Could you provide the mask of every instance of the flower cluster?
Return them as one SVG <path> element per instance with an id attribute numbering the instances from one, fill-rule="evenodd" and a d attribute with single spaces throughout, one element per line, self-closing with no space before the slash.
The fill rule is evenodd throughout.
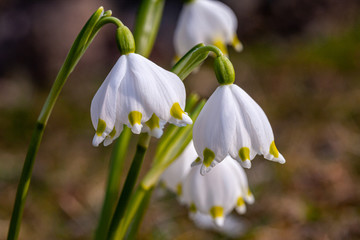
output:
<path id="1" fill-rule="evenodd" d="M 255 199 L 249 189 L 247 177 L 243 168 L 251 168 L 251 162 L 256 155 L 263 155 L 266 159 L 280 163 L 285 163 L 285 159 L 276 147 L 273 132 L 267 116 L 258 104 L 243 90 L 235 84 L 235 72 L 232 64 L 226 56 L 226 44 L 233 44 L 238 51 L 243 47 L 236 37 L 237 20 L 232 10 L 219 1 L 205 0 L 194 0 L 187 3 L 182 11 L 175 35 L 175 46 L 178 55 L 183 55 L 197 43 L 213 44 L 219 47 L 207 46 L 215 53 L 214 72 L 220 85 L 210 97 L 200 113 L 193 127 L 193 139 L 179 157 L 166 169 L 161 178 L 163 183 L 172 191 L 178 195 L 179 200 L 190 208 L 191 216 L 203 215 L 211 218 L 217 226 L 222 226 L 227 215 L 234 209 L 242 215 L 246 210 L 245 203 L 252 204 Z M 102 141 L 106 146 L 119 136 L 125 124 L 136 134 L 146 132 L 155 137 L 161 137 L 164 126 L 167 122 L 180 126 L 192 124 L 192 120 L 184 110 L 186 97 L 184 85 L 177 75 L 165 70 L 141 55 L 134 53 L 135 46 L 131 32 L 126 28 L 120 28 L 121 38 L 125 44 L 120 43 L 121 56 L 95 95 L 91 104 L 91 120 L 96 131 L 92 144 L 97 147 Z M 191 53 L 186 55 L 191 59 Z"/>
<path id="2" fill-rule="evenodd" d="M 228 156 L 227 159 L 220 164 L 211 172 L 204 176 L 200 176 L 199 171 L 200 165 L 190 167 L 190 162 L 197 158 L 192 141 L 184 151 L 162 175 L 162 181 L 167 188 L 177 194 L 181 202 L 189 206 L 191 217 L 195 217 L 198 213 L 210 216 L 217 226 L 222 226 L 226 216 L 234 209 L 241 214 L 245 213 L 246 209 L 245 202 L 252 205 L 254 198 L 248 186 L 247 177 L 244 170 L 235 160 Z"/>

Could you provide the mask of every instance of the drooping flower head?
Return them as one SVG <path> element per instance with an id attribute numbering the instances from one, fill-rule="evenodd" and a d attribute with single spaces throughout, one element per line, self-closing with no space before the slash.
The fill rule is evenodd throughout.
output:
<path id="1" fill-rule="evenodd" d="M 220 65 L 215 70 L 220 85 L 210 97 L 199 115 L 193 127 L 193 138 L 195 148 L 203 163 L 200 174 L 204 174 L 221 161 L 228 155 L 240 162 L 243 167 L 247 168 L 251 167 L 251 161 L 257 154 L 262 155 L 267 159 L 281 163 L 285 163 L 284 157 L 280 154 L 275 145 L 273 132 L 270 124 L 264 112 L 258 104 L 244 91 L 238 86 L 233 83 L 235 77 L 231 63 L 224 57 L 219 57 L 214 61 Z"/>
<path id="2" fill-rule="evenodd" d="M 227 50 L 226 45 L 231 43 L 237 51 L 242 51 L 242 45 L 238 39 L 236 33 L 237 25 L 237 20 L 233 11 L 227 6 L 221 2 L 213 0 L 193 0 L 184 4 L 175 32 L 174 39 L 175 48 L 177 56 L 181 56 L 183 55 L 194 46 L 199 43 L 212 44 L 218 47 L 226 54 Z"/>
<path id="3" fill-rule="evenodd" d="M 97 146 L 103 141 L 105 146 L 109 144 L 120 135 L 124 124 L 131 128 L 133 133 L 138 134 L 144 130 L 154 137 L 160 137 L 162 134 L 162 127 L 168 122 L 181 126 L 192 123 L 191 119 L 184 111 L 186 96 L 184 84 L 176 74 L 165 70 L 149 60 L 134 52 L 134 48 L 123 53 L 93 98 L 91 105 L 91 117 L 93 125 L 96 130 L 92 145 Z M 130 29 L 125 33 L 132 37 Z M 128 42 L 124 46 L 128 47 Z"/>
<path id="4" fill-rule="evenodd" d="M 224 222 L 225 217 L 235 208 L 238 213 L 243 214 L 246 210 L 245 202 L 251 204 L 254 202 L 254 198 L 248 187 L 247 177 L 243 169 L 235 160 L 228 156 L 225 161 L 222 162 L 208 174 L 204 176 L 199 174 L 200 165 L 193 166 L 183 183 L 183 191 L 182 200 L 190 206 L 190 211 L 194 214 L 197 212 L 211 216 L 215 223 L 221 226 Z"/>

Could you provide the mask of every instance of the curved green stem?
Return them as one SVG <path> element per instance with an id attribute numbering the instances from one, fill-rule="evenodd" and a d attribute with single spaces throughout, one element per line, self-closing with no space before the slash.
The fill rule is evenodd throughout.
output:
<path id="1" fill-rule="evenodd" d="M 205 45 L 201 43 L 196 45 L 185 54 L 182 58 L 178 60 L 174 66 L 173 65 L 172 72 L 173 72 L 179 76 L 182 80 L 186 78 L 192 71 L 203 63 L 208 56 L 210 52 L 214 53 L 216 57 L 220 57 L 224 55 L 223 54 L 220 49 L 215 46 L 211 45 Z"/>
<path id="2" fill-rule="evenodd" d="M 212 45 L 207 45 L 205 46 L 200 48 L 199 51 L 203 51 L 204 52 L 208 51 L 213 52 L 216 56 L 217 57 L 222 56 L 224 55 L 222 51 L 217 47 Z"/>
<path id="3" fill-rule="evenodd" d="M 100 29 L 103 26 L 109 23 L 112 23 L 118 27 L 118 28 L 124 26 L 124 25 L 118 18 L 111 16 L 106 16 L 102 18 L 98 21 L 98 22 L 95 27 L 96 29 Z"/>
<path id="4" fill-rule="evenodd" d="M 150 136 L 146 133 L 141 134 L 136 148 L 136 152 L 129 171 L 126 179 L 114 214 L 111 222 L 108 234 L 107 239 L 121 239 L 123 238 L 118 238 L 117 233 L 118 235 L 119 230 L 118 226 L 122 218 L 133 189 L 136 183 L 137 178 L 139 174 L 144 157 L 148 147 L 150 140 Z"/>
<path id="5" fill-rule="evenodd" d="M 84 53 L 99 29 L 94 29 L 96 24 L 103 15 L 104 8 L 100 7 L 90 18 L 85 25 L 77 37 L 68 54 L 66 59 L 59 72 L 40 113 L 36 125 L 34 132 L 32 136 L 24 164 L 15 199 L 14 207 L 11 218 L 7 240 L 12 240 L 17 239 L 19 234 L 22 217 L 25 203 L 30 183 L 35 160 L 47 122 L 58 97 L 68 77 L 71 73 Z"/>

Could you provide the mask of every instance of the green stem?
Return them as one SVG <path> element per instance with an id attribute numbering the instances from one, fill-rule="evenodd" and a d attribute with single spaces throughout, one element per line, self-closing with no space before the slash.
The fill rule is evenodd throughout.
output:
<path id="1" fill-rule="evenodd" d="M 149 205 L 150 201 L 154 188 L 151 188 L 151 189 L 147 191 L 145 196 L 140 205 L 138 209 L 130 227 L 130 229 L 127 235 L 126 234 L 126 239 L 127 239 L 131 240 L 136 239 L 136 235 L 140 227 L 142 221 L 145 215 L 147 209 Z"/>
<path id="2" fill-rule="evenodd" d="M 110 161 L 109 172 L 107 183 L 105 196 L 103 205 L 94 240 L 102 240 L 107 233 L 118 196 L 119 194 L 121 175 L 123 169 L 125 157 L 130 140 L 131 135 L 131 131 L 129 128 L 125 127 L 119 138 L 114 145 Z"/>
<path id="3" fill-rule="evenodd" d="M 8 240 L 17 239 L 19 233 L 25 202 L 29 187 L 32 174 L 32 170 L 34 165 L 34 160 L 38 150 L 44 131 L 45 125 L 38 122 L 36 125 L 35 130 L 32 136 L 27 155 L 26 156 L 20 180 L 17 191 L 12 215 L 8 235 Z"/>
<path id="4" fill-rule="evenodd" d="M 68 77 L 71 73 L 84 53 L 99 29 L 93 30 L 96 24 L 102 16 L 104 10 L 101 6 L 89 19 L 79 34 L 70 50 L 64 63 L 60 70 L 52 87 L 41 111 L 38 118 L 34 132 L 31 139 L 25 160 L 15 199 L 14 207 L 11 218 L 7 240 L 13 240 L 18 238 L 25 203 L 30 183 L 35 160 L 47 122 L 58 97 Z"/>
<path id="5" fill-rule="evenodd" d="M 136 52 L 144 56 L 149 56 L 151 51 L 153 47 L 154 42 L 158 32 L 165 2 L 165 0 L 143 0 L 141 3 L 138 14 L 137 15 L 135 28 L 134 33 L 134 37 L 136 45 Z"/>
<path id="6" fill-rule="evenodd" d="M 200 48 L 200 51 L 204 52 L 208 51 L 212 52 L 217 56 L 215 57 L 219 57 L 224 55 L 222 51 L 217 47 L 212 45 L 207 45 L 205 46 Z"/>
<path id="7" fill-rule="evenodd" d="M 107 239 L 122 239 L 117 237 L 119 229 L 118 227 L 121 220 L 125 211 L 126 207 L 139 174 L 143 160 L 149 144 L 151 137 L 146 133 L 141 134 L 136 148 L 136 152 L 129 171 L 122 190 L 116 209 L 111 222 Z"/>
<path id="8" fill-rule="evenodd" d="M 146 194 L 152 190 L 150 189 L 146 189 L 141 185 L 139 185 L 137 189 L 133 195 L 130 200 L 131 204 L 127 208 L 123 218 L 121 220 L 120 225 L 117 232 L 117 238 L 114 239 L 120 240 L 124 239 L 127 231 L 128 231 L 132 220 L 137 213 L 138 209 L 140 208 L 141 204 L 146 196 L 148 195 Z M 134 224 L 133 227 L 135 227 Z"/>

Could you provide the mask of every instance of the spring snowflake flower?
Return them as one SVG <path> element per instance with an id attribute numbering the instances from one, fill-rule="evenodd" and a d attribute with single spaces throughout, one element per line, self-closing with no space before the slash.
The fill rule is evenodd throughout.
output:
<path id="1" fill-rule="evenodd" d="M 202 161 L 201 174 L 207 173 L 210 169 L 216 165 L 216 162 L 221 162 L 228 155 L 240 162 L 243 167 L 247 168 L 251 167 L 251 161 L 257 154 L 263 155 L 266 159 L 281 163 L 285 163 L 284 157 L 280 154 L 275 145 L 273 132 L 270 124 L 264 112 L 258 104 L 244 91 L 236 85 L 232 84 L 225 84 L 218 87 L 208 100 L 198 117 L 193 128 L 193 137 L 195 148 Z"/>
<path id="2" fill-rule="evenodd" d="M 254 198 L 248 187 L 247 177 L 242 167 L 235 160 L 228 156 L 226 160 L 221 163 L 209 173 L 204 176 L 200 175 L 199 172 L 200 164 L 193 167 L 183 182 L 183 190 L 182 201 L 186 203 L 190 206 L 190 211 L 193 215 L 197 212 L 211 216 L 217 226 L 223 225 L 225 217 L 228 214 L 235 208 L 236 211 L 241 214 L 245 213 L 246 209 L 245 202 L 251 204 L 254 202 Z"/>
<path id="3" fill-rule="evenodd" d="M 242 50 L 242 44 L 238 39 L 236 34 L 237 24 L 237 20 L 233 11 L 227 6 L 221 2 L 212 0 L 194 0 L 185 3 L 180 15 L 180 17 L 175 32 L 174 39 L 174 43 L 177 56 L 182 56 L 190 49 L 198 43 L 203 43 L 206 45 L 211 44 L 217 46 L 223 53 L 227 53 L 226 45 L 230 44 L 234 46 L 235 50 L 240 51 Z"/>
<path id="4" fill-rule="evenodd" d="M 155 137 L 159 138 L 162 134 L 162 129 L 166 122 L 181 126 L 188 124 L 192 124 L 190 117 L 183 111 L 185 104 L 186 96 L 184 84 L 176 74 L 165 70 L 149 60 L 135 53 L 130 53 L 121 56 L 95 95 L 91 104 L 91 117 L 96 133 L 93 139 L 93 145 L 98 146 L 103 140 L 105 146 L 109 144 L 120 135 L 124 124 L 131 128 L 133 133 L 138 134 L 144 131 Z"/>
<path id="5" fill-rule="evenodd" d="M 191 169 L 191 164 L 198 156 L 193 144 L 192 140 L 185 149 L 180 155 L 163 173 L 161 177 L 161 181 L 165 186 L 167 188 L 178 195 L 179 196 L 181 196 L 182 192 L 182 182 L 186 176 L 187 176 Z"/>

